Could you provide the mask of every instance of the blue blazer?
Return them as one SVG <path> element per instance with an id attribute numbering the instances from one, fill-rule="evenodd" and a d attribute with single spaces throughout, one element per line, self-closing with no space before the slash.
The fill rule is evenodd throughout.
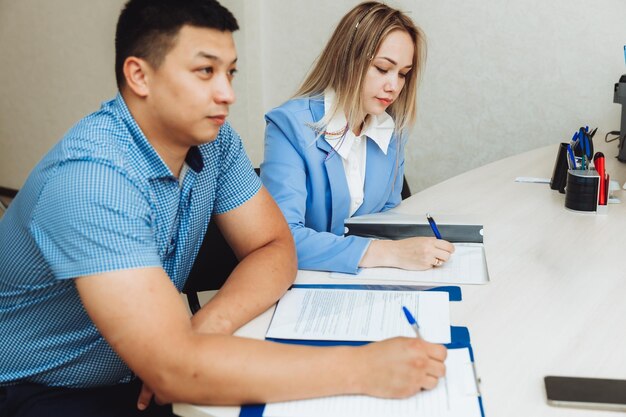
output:
<path id="1" fill-rule="evenodd" d="M 349 217 L 350 195 L 341 157 L 333 149 L 329 143 L 310 126 L 324 117 L 324 97 L 293 99 L 267 113 L 265 117 L 266 121 L 264 161 L 261 165 L 261 179 L 279 206 L 289 225 L 297 247 L 299 269 L 331 271 L 357 274 L 359 263 L 372 239 L 353 236 L 344 236 L 344 220 Z M 364 201 L 354 215 L 370 214 L 387 210 L 398 205 L 401 200 L 401 192 L 404 170 L 404 142 L 394 133 L 389 144 L 387 155 L 371 140 L 367 140 L 367 157 L 364 190 Z"/>

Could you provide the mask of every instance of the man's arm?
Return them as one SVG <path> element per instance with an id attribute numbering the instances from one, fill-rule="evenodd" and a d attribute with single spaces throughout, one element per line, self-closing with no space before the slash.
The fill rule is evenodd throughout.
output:
<path id="1" fill-rule="evenodd" d="M 158 267 L 121 270 L 77 278 L 76 285 L 86 310 L 105 339 L 126 363 L 163 402 L 187 402 L 203 404 L 231 404 L 254 403 L 340 394 L 357 393 L 389 397 L 407 396 L 425 388 L 433 388 L 444 371 L 445 348 L 413 338 L 398 338 L 361 347 L 339 347 L 325 348 L 287 345 L 231 336 L 227 334 L 274 303 L 291 283 L 295 270 L 293 241 L 282 216 L 265 190 L 261 189 L 257 195 L 238 208 L 221 215 L 218 224 L 242 261 L 217 297 L 190 322 L 187 310 L 178 292 L 163 269 Z M 146 389 L 140 402 L 147 401 L 151 393 Z"/>
<path id="2" fill-rule="evenodd" d="M 240 206 L 230 211 L 215 216 L 215 220 L 222 233 L 240 261 L 222 288 L 191 320 L 195 330 L 231 334 L 241 326 L 260 314 L 276 302 L 293 282 L 297 268 L 295 249 L 292 236 L 281 212 L 265 188 L 262 187 L 256 195 Z"/>
<path id="3" fill-rule="evenodd" d="M 423 388 L 433 388 L 444 373 L 445 348 L 414 338 L 397 338 L 360 347 L 334 347 L 326 348 L 288 345 L 213 333 L 209 334 L 197 332 L 192 327 L 183 301 L 162 268 L 141 268 L 116 271 L 78 278 L 76 285 L 86 310 L 103 336 L 131 369 L 153 390 L 161 402 L 189 402 L 201 404 L 231 404 L 254 403 L 339 394 L 357 393 L 389 397 L 399 397 L 413 394 Z"/>

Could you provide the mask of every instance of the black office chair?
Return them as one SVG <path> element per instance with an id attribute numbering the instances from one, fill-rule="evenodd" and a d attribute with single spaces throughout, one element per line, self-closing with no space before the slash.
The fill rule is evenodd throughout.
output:
<path id="1" fill-rule="evenodd" d="M 182 292 L 186 295 L 191 312 L 194 314 L 201 308 L 197 292 L 219 290 L 225 282 L 239 262 L 237 258 L 220 231 L 213 218 L 211 219 L 201 246 Z M 260 176 L 260 169 L 255 167 L 255 172 Z"/>
<path id="2" fill-rule="evenodd" d="M 403 200 L 411 196 L 411 192 L 405 175 L 403 178 L 403 186 L 401 192 L 401 199 Z"/>
<path id="3" fill-rule="evenodd" d="M 10 203 L 17 194 L 18 190 L 13 189 L 0 186 L 0 219 L 6 210 L 7 210 Z"/>
<path id="4" fill-rule="evenodd" d="M 216 290 L 220 289 L 226 280 L 239 262 L 232 250 L 225 240 L 214 220 L 212 218 L 186 283 L 183 289 L 183 293 L 186 294 L 190 309 L 193 315 L 201 308 L 197 292 Z"/>
<path id="5" fill-rule="evenodd" d="M 182 293 L 186 294 L 190 309 L 193 315 L 201 308 L 197 292 L 219 290 L 239 262 L 232 250 L 225 240 L 215 222 L 211 219 L 206 233 L 204 239 Z M 401 194 L 403 200 L 411 195 L 409 186 L 404 176 Z M 258 175 L 260 172 L 258 168 L 255 169 Z"/>

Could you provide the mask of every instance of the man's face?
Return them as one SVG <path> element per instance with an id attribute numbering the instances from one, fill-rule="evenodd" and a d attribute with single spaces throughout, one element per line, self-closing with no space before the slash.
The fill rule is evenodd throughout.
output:
<path id="1" fill-rule="evenodd" d="M 231 32 L 222 32 L 212 29 L 183 26 L 179 32 L 174 46 L 167 54 L 157 70 L 150 68 L 146 75 L 148 77 L 149 93 L 147 99 L 152 125 L 144 129 L 149 139 L 152 134 L 172 145 L 194 146 L 209 142 L 215 139 L 229 112 L 229 107 L 235 100 L 232 81 L 236 68 L 236 50 Z"/>

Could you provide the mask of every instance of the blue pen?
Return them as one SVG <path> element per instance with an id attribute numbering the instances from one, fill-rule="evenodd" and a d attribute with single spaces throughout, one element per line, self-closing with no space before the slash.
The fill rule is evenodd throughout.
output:
<path id="1" fill-rule="evenodd" d="M 419 328 L 419 326 L 417 322 L 409 310 L 404 306 L 401 307 L 409 323 L 413 329 L 417 337 L 418 338 L 422 339 Z M 446 392 L 446 399 L 448 411 L 450 408 L 448 386 L 447 379 L 444 375 L 443 380 Z M 475 368 L 474 372 L 475 374 Z"/>
<path id="2" fill-rule="evenodd" d="M 624 45 L 624 52 L 625 64 L 626 62 L 626 45 Z"/>
<path id="3" fill-rule="evenodd" d="M 572 169 L 577 169 L 576 161 L 571 147 L 568 143 L 567 148 L 568 154 L 571 161 Z"/>
<path id="4" fill-rule="evenodd" d="M 585 168 L 585 153 L 584 136 L 581 134 L 583 129 L 582 127 L 576 132 L 577 144 L 574 148 L 575 150 L 577 145 L 580 150 L 580 152 L 582 156 L 581 159 L 581 169 L 584 170 Z"/>
<path id="5" fill-rule="evenodd" d="M 579 145 L 578 135 L 579 133 L 580 132 L 576 131 L 572 138 L 571 143 L 572 150 L 575 151 L 577 146 Z"/>
<path id="6" fill-rule="evenodd" d="M 587 136 L 588 128 L 587 126 L 585 130 L 585 131 L 580 133 L 582 138 L 583 136 L 583 142 L 585 146 L 583 151 L 584 153 L 587 157 L 589 159 L 592 157 L 590 147 L 590 142 L 588 134 Z"/>
<path id="7" fill-rule="evenodd" d="M 587 135 L 585 128 L 581 127 L 579 131 L 579 136 L 581 140 L 582 162 L 582 169 L 584 170 L 585 168 L 589 169 L 590 153 L 591 153 L 590 149 L 590 145 L 589 138 Z M 586 129 L 588 130 L 588 126 Z"/>
<path id="8" fill-rule="evenodd" d="M 441 235 L 433 218 L 427 213 L 426 216 L 432 230 L 437 239 L 442 239 Z"/>
<path id="9" fill-rule="evenodd" d="M 408 309 L 404 306 L 402 306 L 402 308 L 407 319 L 409 323 L 415 332 L 416 336 L 421 339 L 420 331 L 419 330 L 419 326 L 417 322 L 413 316 Z"/>

